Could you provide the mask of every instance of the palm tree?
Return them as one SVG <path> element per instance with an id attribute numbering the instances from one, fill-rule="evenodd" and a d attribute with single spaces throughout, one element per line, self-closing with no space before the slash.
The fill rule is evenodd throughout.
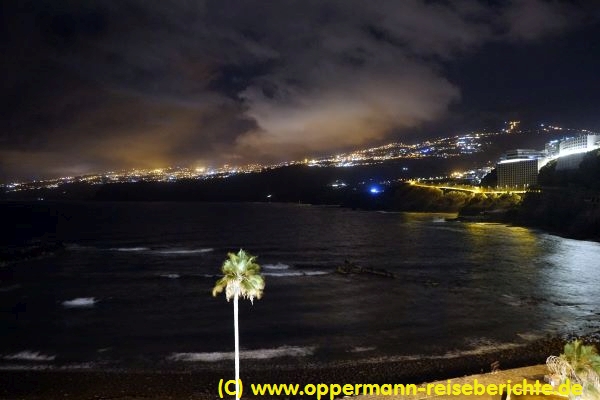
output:
<path id="1" fill-rule="evenodd" d="M 228 301 L 233 298 L 234 312 L 235 357 L 236 398 L 239 398 L 239 335 L 238 312 L 238 298 L 240 297 L 249 299 L 253 303 L 254 298 L 261 299 L 265 284 L 263 278 L 260 274 L 260 266 L 253 261 L 257 258 L 241 249 L 238 253 L 228 253 L 228 259 L 223 263 L 222 268 L 223 277 L 217 281 L 211 295 L 215 296 L 225 290 L 226 300 Z"/>
<path id="2" fill-rule="evenodd" d="M 564 347 L 564 353 L 560 356 L 573 367 L 574 372 L 578 375 L 587 371 L 592 370 L 600 373 L 600 355 L 598 355 L 596 348 L 592 345 L 584 345 L 581 340 L 574 340 L 573 342 L 567 343 Z"/>
<path id="3" fill-rule="evenodd" d="M 564 345 L 564 353 L 557 357 L 553 356 L 548 357 L 546 362 L 551 375 L 552 382 L 557 385 L 563 383 L 568 379 L 575 383 L 581 384 L 583 388 L 582 398 L 587 399 L 600 399 L 600 356 L 593 345 L 586 346 L 579 339 Z"/>

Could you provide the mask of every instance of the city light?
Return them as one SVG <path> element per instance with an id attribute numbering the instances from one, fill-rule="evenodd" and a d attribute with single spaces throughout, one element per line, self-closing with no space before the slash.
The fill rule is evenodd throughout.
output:
<path id="1" fill-rule="evenodd" d="M 180 167 L 165 167 L 146 169 L 136 169 L 78 176 L 68 176 L 51 179 L 22 182 L 13 182 L 1 185 L 7 193 L 29 190 L 58 188 L 63 184 L 82 183 L 93 185 L 113 183 L 158 182 L 172 182 L 184 179 L 204 180 L 209 179 L 222 179 L 239 174 L 256 173 L 278 168 L 295 165 L 305 165 L 311 167 L 346 167 L 376 165 L 393 160 L 403 159 L 448 158 L 484 152 L 491 143 L 491 137 L 506 134 L 509 129 L 494 132 L 473 132 L 466 134 L 427 140 L 417 143 L 408 144 L 400 142 L 395 142 L 380 146 L 357 150 L 347 153 L 342 153 L 320 158 L 305 158 L 300 161 L 290 161 L 267 165 L 255 163 L 241 166 L 227 165 L 220 167 L 196 166 L 192 168 Z M 562 140 L 548 142 L 545 150 L 549 159 L 589 151 L 590 147 L 580 142 L 583 134 L 598 135 L 586 130 L 578 130 L 549 125 L 540 125 L 540 131 L 567 131 L 573 136 Z M 456 171 L 449 177 L 468 181 L 477 185 L 485 175 L 492 170 L 489 166 L 466 171 Z M 506 125 L 513 130 L 519 129 L 519 121 L 509 121 Z M 340 181 L 330 185 L 334 188 L 343 188 L 347 184 Z M 404 172 L 408 171 L 407 166 L 399 169 Z M 593 145 L 600 147 L 600 142 Z"/>

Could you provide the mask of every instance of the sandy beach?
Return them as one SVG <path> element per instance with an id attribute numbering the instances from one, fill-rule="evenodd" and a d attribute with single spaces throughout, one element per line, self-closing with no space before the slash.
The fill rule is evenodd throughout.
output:
<path id="1" fill-rule="evenodd" d="M 218 398 L 217 384 L 221 378 L 230 379 L 233 371 L 176 372 L 112 371 L 84 370 L 71 371 L 61 370 L 31 370 L 27 371 L 1 371 L 0 376 L 0 398 L 5 399 L 212 399 Z M 399 362 L 373 363 L 358 363 L 320 368 L 309 367 L 300 369 L 278 370 L 253 369 L 251 365 L 242 363 L 242 379 L 247 383 L 296 383 L 300 384 L 317 383 L 421 383 L 491 372 L 491 364 L 498 361 L 500 370 L 543 364 L 547 356 L 560 354 L 565 340 L 555 338 L 539 340 L 522 347 L 469 356 L 434 358 Z M 244 398 L 258 398 L 246 393 Z"/>

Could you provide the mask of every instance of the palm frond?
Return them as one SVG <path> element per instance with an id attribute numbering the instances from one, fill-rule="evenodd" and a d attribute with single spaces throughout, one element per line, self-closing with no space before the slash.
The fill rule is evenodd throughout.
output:
<path id="1" fill-rule="evenodd" d="M 574 341 L 567 343 L 564 348 L 564 353 L 560 356 L 571 364 L 573 368 L 576 372 L 584 371 L 587 369 L 591 369 L 600 374 L 600 354 L 599 356 L 594 345 L 584 345 L 581 340 L 574 340 Z"/>
<path id="2" fill-rule="evenodd" d="M 212 291 L 213 298 L 215 296 L 216 296 L 224 290 L 227 285 L 227 281 L 226 277 L 223 277 L 216 282 L 215 286 Z"/>
<path id="3" fill-rule="evenodd" d="M 600 356 L 593 345 L 584 345 L 582 341 L 578 340 L 565 344 L 564 351 L 559 357 L 552 356 L 548 358 L 547 363 L 548 368 L 552 375 L 561 383 L 568 379 L 574 382 L 581 384 L 583 388 L 582 398 L 587 399 L 596 399 L 600 400 Z"/>
<path id="4" fill-rule="evenodd" d="M 253 302 L 254 298 L 261 299 L 265 285 L 263 277 L 260 274 L 260 267 L 255 261 L 257 257 L 253 256 L 241 249 L 238 253 L 229 253 L 221 268 L 223 277 L 217 281 L 213 290 L 213 297 L 225 290 L 227 301 L 236 295 L 249 299 Z"/>

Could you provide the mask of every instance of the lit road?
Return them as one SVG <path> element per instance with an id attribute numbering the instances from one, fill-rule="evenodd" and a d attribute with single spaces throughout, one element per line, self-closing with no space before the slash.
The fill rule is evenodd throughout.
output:
<path id="1" fill-rule="evenodd" d="M 489 190 L 478 187 L 472 186 L 454 186 L 442 185 L 428 184 L 418 183 L 414 181 L 408 181 L 411 185 L 415 186 L 431 188 L 435 188 L 443 190 L 450 190 L 467 192 L 474 193 L 478 193 L 487 194 L 491 193 L 495 194 L 514 193 L 525 193 L 527 190 Z"/>

